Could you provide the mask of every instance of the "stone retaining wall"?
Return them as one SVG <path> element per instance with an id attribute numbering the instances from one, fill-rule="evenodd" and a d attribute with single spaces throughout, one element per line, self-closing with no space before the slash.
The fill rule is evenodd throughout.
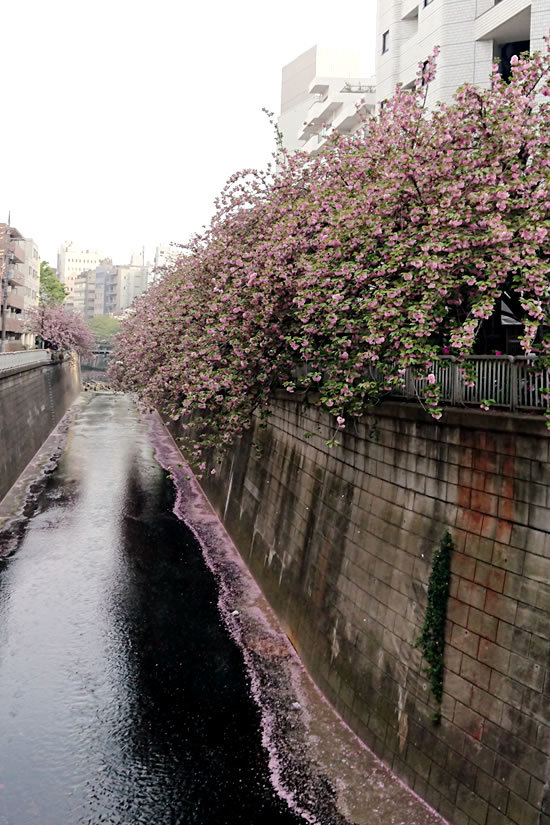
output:
<path id="1" fill-rule="evenodd" d="M 66 360 L 61 362 L 50 362 L 17 367 L 0 372 L 0 501 L 36 453 L 78 394 L 80 390 L 80 374 L 78 361 Z"/>
<path id="2" fill-rule="evenodd" d="M 334 432 L 332 418 L 302 400 L 280 394 L 267 430 L 252 430 L 226 457 L 216 476 L 207 477 L 202 484 L 239 550 L 274 607 L 313 678 L 357 734 L 411 786 L 455 825 L 550 825 L 549 759 L 550 747 L 550 436 L 541 419 L 450 410 L 436 423 L 416 407 L 389 402 L 343 434 L 341 447 L 329 449 L 325 443 Z M 432 555 L 448 527 L 455 545 L 448 615 L 442 719 L 438 727 L 430 720 L 435 708 L 416 643 L 423 622 Z M 257 459 L 253 442 L 263 445 L 263 456 Z"/>

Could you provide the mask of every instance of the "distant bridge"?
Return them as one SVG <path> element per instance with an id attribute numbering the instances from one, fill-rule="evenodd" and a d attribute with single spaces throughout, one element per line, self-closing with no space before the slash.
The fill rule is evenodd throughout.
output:
<path id="1" fill-rule="evenodd" d="M 109 350 L 98 350 L 93 351 L 92 355 L 87 357 L 81 357 L 81 371 L 92 371 L 105 372 L 108 366 L 111 354 Z"/>

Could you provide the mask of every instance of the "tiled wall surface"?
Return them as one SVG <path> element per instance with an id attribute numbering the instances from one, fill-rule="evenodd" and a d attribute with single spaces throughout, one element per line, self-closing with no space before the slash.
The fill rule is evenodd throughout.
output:
<path id="1" fill-rule="evenodd" d="M 80 372 L 77 362 L 67 361 L 17 367 L 0 373 L 0 500 L 4 496 L 39 449 L 80 391 Z"/>
<path id="2" fill-rule="evenodd" d="M 550 793 L 547 786 L 550 748 L 550 435 L 540 419 L 448 410 L 441 422 L 431 421 L 418 407 L 387 403 L 343 434 L 342 447 L 328 448 L 325 443 L 334 431 L 331 417 L 299 399 L 278 398 L 268 429 L 249 433 L 224 460 L 218 474 L 203 481 L 205 490 L 319 686 L 359 736 L 375 750 L 404 780 L 455 825 L 550 825 Z M 430 720 L 435 707 L 415 644 L 423 622 L 432 555 L 448 527 L 455 544 L 448 615 L 442 719 L 438 727 Z M 252 444 L 263 444 L 263 456 L 258 459 Z"/>

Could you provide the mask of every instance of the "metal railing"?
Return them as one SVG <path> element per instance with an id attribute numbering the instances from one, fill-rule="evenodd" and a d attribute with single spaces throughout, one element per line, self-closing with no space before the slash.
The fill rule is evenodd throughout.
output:
<path id="1" fill-rule="evenodd" d="M 371 94 L 376 94 L 376 86 L 358 83 L 355 84 L 351 83 L 346 83 L 339 93 L 351 93 L 356 94 L 360 93 Z"/>
<path id="2" fill-rule="evenodd" d="M 86 357 L 82 356 L 80 359 L 81 369 L 84 371 L 89 370 L 106 372 L 110 359 L 110 351 L 96 351 L 91 355 Z"/>
<path id="3" fill-rule="evenodd" d="M 455 406 L 492 407 L 499 409 L 507 409 L 513 412 L 545 412 L 550 410 L 550 370 L 538 370 L 536 359 L 524 357 L 482 355 L 467 357 L 461 364 L 453 356 L 442 356 L 432 369 L 432 378 L 415 378 L 410 369 L 405 372 L 400 385 L 382 392 L 383 396 L 398 399 L 422 401 L 429 386 L 435 383 L 439 384 L 441 392 L 440 398 L 443 405 Z M 306 362 L 295 365 L 292 374 L 298 388 L 311 388 Z M 366 376 L 377 382 L 383 382 L 383 375 L 373 366 L 368 368 Z"/>
<path id="4" fill-rule="evenodd" d="M 0 353 L 0 372 L 22 366 L 26 366 L 30 364 L 41 363 L 47 362 L 51 360 L 51 353 L 46 350 L 31 350 L 27 351 L 23 351 Z"/>
<path id="5" fill-rule="evenodd" d="M 444 404 L 455 406 L 467 405 L 479 406 L 486 403 L 490 406 L 508 409 L 512 411 L 544 411 L 550 409 L 550 370 L 537 370 L 535 360 L 527 357 L 497 356 L 471 356 L 466 359 L 464 364 L 459 364 L 454 357 L 443 357 L 433 368 L 434 379 L 441 386 L 441 399 Z M 404 377 L 402 388 L 393 391 L 392 395 L 396 397 L 421 400 L 429 383 L 426 378 L 416 379 L 408 370 Z"/>

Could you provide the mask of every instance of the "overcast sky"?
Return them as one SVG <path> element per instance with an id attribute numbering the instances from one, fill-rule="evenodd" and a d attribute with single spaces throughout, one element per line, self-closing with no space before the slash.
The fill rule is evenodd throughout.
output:
<path id="1" fill-rule="evenodd" d="M 99 249 L 119 263 L 129 259 L 130 252 L 144 245 L 149 258 L 158 242 L 184 241 L 211 218 L 214 198 L 230 174 L 244 167 L 265 166 L 273 149 L 273 134 L 261 107 L 279 112 L 281 67 L 317 43 L 361 49 L 365 76 L 374 72 L 375 0 L 356 2 L 281 0 L 240 0 L 190 3 L 182 0 L 95 0 L 91 4 L 73 0 L 18 0 L 5 8 L 0 64 L 2 83 L 0 221 L 11 211 L 12 224 L 39 244 L 41 256 L 55 265 L 58 244 L 65 239 Z"/>

